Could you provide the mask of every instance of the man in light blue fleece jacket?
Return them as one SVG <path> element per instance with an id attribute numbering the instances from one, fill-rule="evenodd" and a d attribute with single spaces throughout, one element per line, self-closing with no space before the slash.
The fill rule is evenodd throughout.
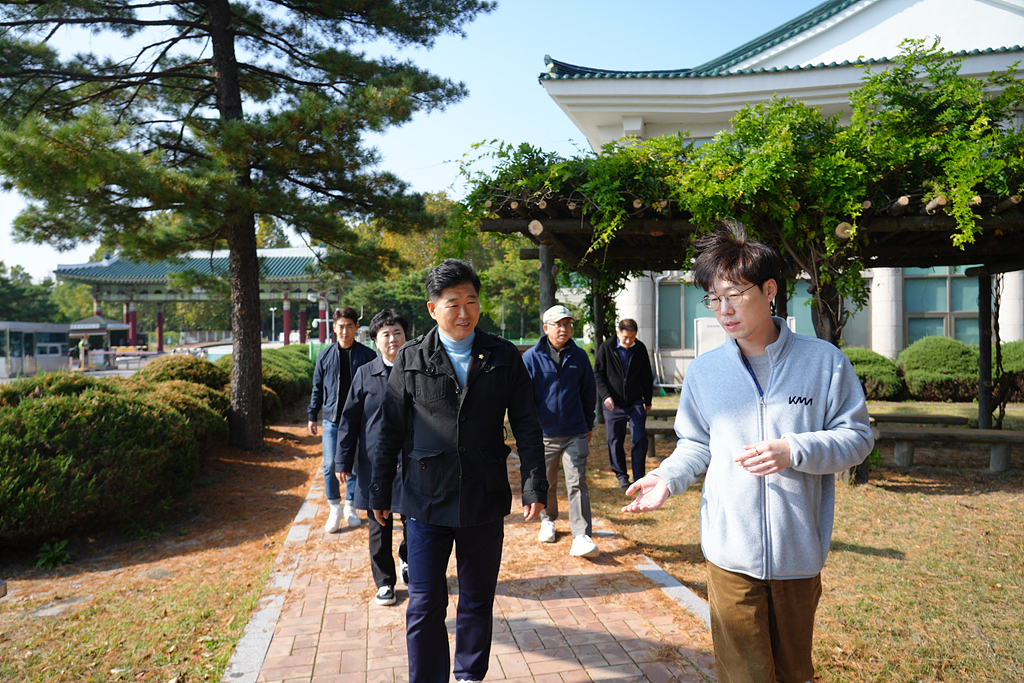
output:
<path id="1" fill-rule="evenodd" d="M 703 300 L 730 337 L 724 345 L 694 360 L 686 372 L 675 422 L 677 447 L 661 466 L 628 488 L 627 495 L 640 494 L 623 511 L 644 512 L 659 508 L 670 495 L 681 493 L 706 472 L 701 504 L 701 545 L 708 564 L 708 587 L 717 674 L 720 683 L 802 683 L 813 680 L 812 645 L 814 616 L 821 593 L 820 573 L 829 549 L 833 523 L 835 474 L 859 463 L 871 452 L 873 441 L 863 391 L 850 362 L 836 347 L 824 341 L 791 333 L 782 319 L 772 317 L 770 307 L 780 283 L 781 259 L 773 247 L 747 239 L 743 225 L 730 220 L 718 231 L 700 239 L 692 273 L 695 283 L 709 292 Z"/>

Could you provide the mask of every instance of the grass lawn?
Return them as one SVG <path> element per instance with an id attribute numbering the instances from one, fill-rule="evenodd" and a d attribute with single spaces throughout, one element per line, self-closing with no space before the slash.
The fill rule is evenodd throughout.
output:
<path id="1" fill-rule="evenodd" d="M 1014 451 L 1009 474 L 991 475 L 977 471 L 988 465 L 987 447 L 975 455 L 976 470 L 939 467 L 945 454 L 959 462 L 963 455 L 935 449 L 935 461 L 903 473 L 888 464 L 873 468 L 869 485 L 854 487 L 839 484 L 832 549 L 823 574 L 825 590 L 818 613 L 814 656 L 819 680 L 830 683 L 862 683 L 870 681 L 922 681 L 1003 682 L 1024 680 L 1024 522 L 1024 468 L 1019 449 Z M 670 500 L 661 511 L 640 517 L 619 512 L 625 498 L 607 468 L 602 432 L 595 437 L 589 480 L 594 514 L 610 520 L 624 536 L 638 544 L 647 555 L 696 592 L 706 597 L 704 560 L 699 545 L 700 484 Z M 874 412 L 908 412 L 976 415 L 976 406 L 949 404 L 871 404 Z M 649 470 L 671 452 L 671 444 L 658 440 L 656 456 L 648 461 Z M 1008 414 L 1021 421 L 1024 406 L 1016 405 Z M 659 398 L 657 407 L 671 406 L 673 398 Z M 1005 427 L 1022 429 L 1023 421 Z"/>

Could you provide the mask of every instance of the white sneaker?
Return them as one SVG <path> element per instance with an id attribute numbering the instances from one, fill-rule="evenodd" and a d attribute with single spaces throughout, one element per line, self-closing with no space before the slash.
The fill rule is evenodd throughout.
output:
<path id="1" fill-rule="evenodd" d="M 361 521 L 354 510 L 351 505 L 346 503 L 344 507 L 344 518 L 349 527 L 360 527 Z"/>
<path id="2" fill-rule="evenodd" d="M 327 533 L 335 533 L 340 529 L 341 521 L 342 507 L 340 503 L 329 503 L 330 511 L 326 524 L 325 522 L 324 531 Z"/>
<path id="3" fill-rule="evenodd" d="M 538 534 L 538 542 L 545 543 L 554 543 L 556 540 L 556 535 L 554 522 L 550 520 L 541 520 L 540 530 Z"/>
<path id="4" fill-rule="evenodd" d="M 592 558 L 598 556 L 601 552 L 589 535 L 582 534 L 574 538 L 570 551 L 570 556 Z"/>

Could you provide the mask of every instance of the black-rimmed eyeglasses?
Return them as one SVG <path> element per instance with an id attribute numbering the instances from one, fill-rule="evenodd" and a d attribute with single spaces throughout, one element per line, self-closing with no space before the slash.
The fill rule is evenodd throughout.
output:
<path id="1" fill-rule="evenodd" d="M 745 292 L 757 285 L 752 285 L 737 293 L 721 297 L 706 295 L 701 300 L 704 306 L 711 311 L 716 311 L 720 308 L 722 299 L 727 300 L 731 307 L 737 307 L 741 305 L 744 299 Z"/>

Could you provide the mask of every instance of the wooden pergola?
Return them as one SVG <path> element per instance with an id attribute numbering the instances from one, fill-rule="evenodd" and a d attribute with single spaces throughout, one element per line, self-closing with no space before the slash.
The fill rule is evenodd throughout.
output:
<path id="1" fill-rule="evenodd" d="M 965 274 L 979 278 L 980 375 L 979 390 L 979 428 L 991 427 L 991 365 L 992 313 L 990 276 L 1024 269 L 1024 204 L 1019 196 L 1003 197 L 984 195 L 975 197 L 972 206 L 980 232 L 972 243 L 957 247 L 952 240 L 957 231 L 956 220 L 944 211 L 948 204 L 943 196 L 926 202 L 921 193 L 907 193 L 875 206 L 866 201 L 858 226 L 859 252 L 866 268 L 898 268 L 972 265 Z M 590 254 L 595 235 L 593 224 L 583 212 L 584 201 L 580 196 L 551 194 L 531 196 L 508 196 L 487 202 L 484 208 L 493 216 L 482 221 L 481 231 L 524 235 L 538 246 L 534 249 L 522 249 L 520 257 L 541 259 L 541 310 L 554 304 L 553 257 L 559 258 L 568 267 L 592 278 L 600 276 L 603 264 L 614 263 L 615 269 L 658 271 L 683 269 L 691 236 L 699 229 L 688 212 L 679 210 L 677 202 L 669 199 L 650 204 L 628 194 L 622 197 L 630 217 L 607 244 Z M 839 223 L 835 232 L 840 239 L 848 239 L 850 224 Z M 601 303 L 595 295 L 595 308 L 600 311 Z"/>

